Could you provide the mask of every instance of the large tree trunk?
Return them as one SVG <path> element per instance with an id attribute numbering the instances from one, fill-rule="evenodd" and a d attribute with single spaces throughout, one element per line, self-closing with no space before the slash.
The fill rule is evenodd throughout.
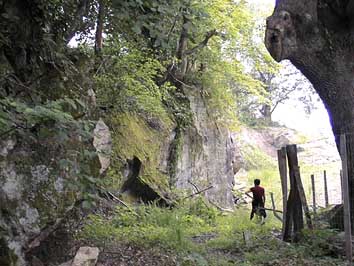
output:
<path id="1" fill-rule="evenodd" d="M 272 117 L 270 116 L 272 116 L 271 107 L 269 104 L 263 104 L 260 110 L 260 111 L 262 115 L 264 120 L 268 123 L 270 123 L 272 121 Z"/>
<path id="2" fill-rule="evenodd" d="M 338 148 L 340 143 L 340 134 L 347 134 L 350 198 L 354 200 L 354 140 L 353 136 L 354 132 L 354 57 L 353 24 L 354 18 L 353 11 L 354 0 L 330 1 L 332 0 L 278 0 L 273 15 L 267 19 L 267 27 L 265 39 L 266 46 L 274 59 L 279 62 L 284 59 L 288 59 L 308 78 L 323 101 L 328 112 Z M 354 204 L 351 204 L 352 221 L 354 214 Z"/>

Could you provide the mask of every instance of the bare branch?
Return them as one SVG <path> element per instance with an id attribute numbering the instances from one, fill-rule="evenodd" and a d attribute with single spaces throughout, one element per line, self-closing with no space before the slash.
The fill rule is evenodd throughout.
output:
<path id="1" fill-rule="evenodd" d="M 183 198 L 182 200 L 184 200 L 188 198 L 190 198 L 194 196 L 202 193 L 213 188 L 214 186 L 212 185 L 208 187 L 198 191 L 199 192 L 194 193 Z"/>
<path id="2" fill-rule="evenodd" d="M 201 49 L 205 47 L 208 43 L 210 39 L 214 36 L 220 35 L 219 34 L 215 29 L 206 33 L 205 36 L 204 40 L 197 45 L 191 49 L 186 51 L 185 54 L 185 55 L 189 55 L 195 53 L 196 51 Z"/>
<path id="3" fill-rule="evenodd" d="M 177 23 L 178 18 L 178 14 L 174 17 L 174 21 L 173 24 L 170 29 L 167 35 L 168 36 L 167 39 L 167 43 L 171 42 L 170 41 L 171 34 L 173 31 Z"/>
<path id="4" fill-rule="evenodd" d="M 289 98 L 289 96 L 288 98 L 289 94 L 296 90 L 296 87 L 293 87 L 293 90 L 288 90 L 285 94 L 284 96 L 277 100 L 270 112 L 272 114 L 275 109 L 278 105 L 279 104 L 283 102 Z"/>

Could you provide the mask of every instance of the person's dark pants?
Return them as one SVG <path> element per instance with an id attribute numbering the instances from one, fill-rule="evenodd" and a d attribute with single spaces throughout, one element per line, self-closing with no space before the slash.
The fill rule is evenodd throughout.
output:
<path id="1" fill-rule="evenodd" d="M 266 213 L 264 209 L 264 203 L 261 201 L 253 200 L 252 203 L 252 209 L 250 217 L 251 221 L 253 219 L 254 215 L 258 210 L 259 214 L 265 218 L 266 218 Z M 260 208 L 262 209 L 259 209 Z"/>

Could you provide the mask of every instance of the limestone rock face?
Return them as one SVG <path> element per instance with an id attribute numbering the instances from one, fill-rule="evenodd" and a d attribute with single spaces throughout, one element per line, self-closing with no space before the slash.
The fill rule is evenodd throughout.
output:
<path id="1" fill-rule="evenodd" d="M 164 202 L 168 202 L 171 188 L 194 190 L 192 183 L 201 189 L 211 186 L 214 186 L 203 194 L 211 201 L 224 208 L 233 206 L 233 198 L 232 191 L 234 175 L 241 168 L 242 158 L 238 149 L 235 144 L 234 138 L 227 129 L 217 124 L 208 111 L 206 103 L 200 94 L 198 89 L 189 89 L 186 92 L 193 117 L 191 125 L 183 130 L 177 128 L 175 121 L 171 120 L 167 113 L 158 118 L 148 119 L 140 115 L 135 115 L 127 113 L 114 116 L 111 120 L 113 147 L 113 158 L 119 158 L 119 160 L 112 159 L 112 167 L 108 170 L 107 177 L 120 180 L 112 182 L 118 186 L 112 188 L 127 196 L 127 200 L 135 200 L 147 202 L 161 198 Z"/>
<path id="2" fill-rule="evenodd" d="M 237 148 L 234 142 L 233 138 L 228 130 L 218 125 L 212 118 L 208 112 L 207 106 L 199 92 L 189 90 L 188 95 L 190 103 L 190 107 L 194 117 L 194 124 L 186 130 L 182 137 L 182 146 L 177 164 L 176 175 L 176 187 L 186 189 L 194 189 L 190 182 L 198 186 L 199 189 L 205 188 L 210 185 L 214 187 L 204 193 L 211 201 L 218 204 L 222 207 L 232 207 L 233 203 L 233 197 L 231 191 L 233 186 L 234 172 L 238 171 L 237 154 Z"/>
<path id="3" fill-rule="evenodd" d="M 46 135 L 39 134 L 28 136 L 14 135 L 0 141 L 0 251 L 0 265 L 19 266 L 26 265 L 25 254 L 29 248 L 39 246 L 37 239 L 42 230 L 62 219 L 79 197 L 79 191 L 69 187 L 69 182 L 75 182 L 79 177 L 74 167 L 67 163 L 68 158 L 79 167 L 80 163 L 80 154 L 81 149 L 94 150 L 93 146 L 82 142 L 78 136 L 73 136 L 62 142 L 57 141 L 57 133 L 55 129 L 46 129 Z M 99 164 L 97 155 L 89 164 L 86 174 L 97 177 L 99 173 Z"/>
<path id="4" fill-rule="evenodd" d="M 93 144 L 96 149 L 98 153 L 99 160 L 101 165 L 100 172 L 100 174 L 103 174 L 108 168 L 110 164 L 110 160 L 112 149 L 112 142 L 111 133 L 108 127 L 104 122 L 102 119 L 99 119 L 94 130 L 94 137 Z"/>
<path id="5" fill-rule="evenodd" d="M 99 249 L 96 247 L 80 247 L 77 253 L 76 254 L 71 266 L 95 266 L 98 258 L 99 253 Z"/>

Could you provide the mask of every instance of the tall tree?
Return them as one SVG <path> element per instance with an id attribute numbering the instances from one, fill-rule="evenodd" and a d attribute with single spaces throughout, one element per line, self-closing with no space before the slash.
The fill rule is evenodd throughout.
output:
<path id="1" fill-rule="evenodd" d="M 340 134 L 347 134 L 349 184 L 350 198 L 354 199 L 354 81 L 354 0 L 333 1 L 323 0 L 277 0 L 273 15 L 267 19 L 265 43 L 272 57 L 277 61 L 288 59 L 309 79 L 318 93 L 328 111 L 338 149 L 340 145 Z M 354 204 L 351 203 L 352 223 L 354 228 Z"/>
<path id="2" fill-rule="evenodd" d="M 279 72 L 274 73 L 274 72 L 261 71 L 256 74 L 257 78 L 261 80 L 263 83 L 267 92 L 266 101 L 261 103 L 260 112 L 263 118 L 268 122 L 272 121 L 272 115 L 279 105 L 282 104 L 291 99 L 295 99 L 303 106 L 306 113 L 310 114 L 315 107 L 314 104 L 316 97 L 313 96 L 315 92 L 310 82 L 293 66 L 289 62 L 283 65 Z"/>

